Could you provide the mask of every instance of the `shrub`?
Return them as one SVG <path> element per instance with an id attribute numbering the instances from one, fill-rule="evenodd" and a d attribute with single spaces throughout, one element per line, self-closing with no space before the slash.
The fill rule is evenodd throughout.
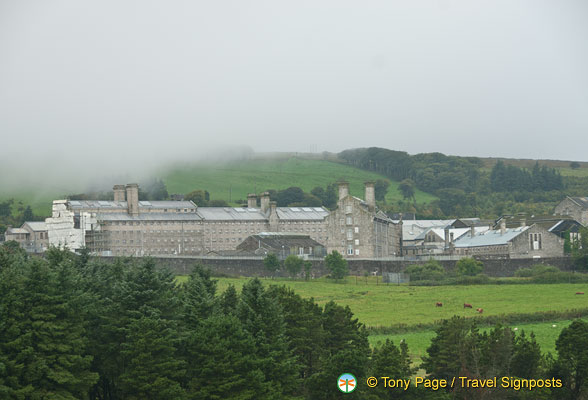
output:
<path id="1" fill-rule="evenodd" d="M 445 270 L 438 261 L 431 259 L 426 264 L 422 265 L 413 265 L 409 267 L 405 270 L 405 273 L 410 275 L 411 281 L 440 281 L 446 278 L 446 274 Z"/>
<path id="2" fill-rule="evenodd" d="M 336 279 L 343 279 L 348 273 L 348 269 L 347 262 L 338 251 L 333 250 L 333 252 L 325 257 L 325 265 L 326 269 L 330 272 L 330 277 Z"/>
<path id="3" fill-rule="evenodd" d="M 532 277 L 541 275 L 545 273 L 552 273 L 561 272 L 558 268 L 552 266 L 540 264 L 536 264 L 529 268 L 522 268 L 516 271 L 515 274 L 516 277 Z"/>
<path id="4" fill-rule="evenodd" d="M 466 257 L 461 259 L 456 263 L 456 267 L 459 275 L 474 276 L 482 272 L 483 268 L 483 263 L 470 257 Z"/>

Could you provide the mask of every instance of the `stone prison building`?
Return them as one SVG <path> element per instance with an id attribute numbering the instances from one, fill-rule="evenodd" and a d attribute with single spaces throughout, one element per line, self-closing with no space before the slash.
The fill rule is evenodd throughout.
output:
<path id="1" fill-rule="evenodd" d="M 265 232 L 276 232 L 305 234 L 325 246 L 328 252 L 336 250 L 348 258 L 379 258 L 400 255 L 402 228 L 401 222 L 395 223 L 376 207 L 374 182 L 365 183 L 365 201 L 350 195 L 348 182 L 339 183 L 339 194 L 338 207 L 333 211 L 320 207 L 277 207 L 267 192 L 262 194 L 259 203 L 256 194 L 248 195 L 248 207 L 199 207 L 190 201 L 140 201 L 138 184 L 114 185 L 114 201 L 72 200 L 54 200 L 52 208 L 52 216 L 46 219 L 46 223 L 50 245 L 68 248 L 73 251 L 85 247 L 96 254 L 122 256 L 202 256 L 233 250 L 249 236 Z"/>

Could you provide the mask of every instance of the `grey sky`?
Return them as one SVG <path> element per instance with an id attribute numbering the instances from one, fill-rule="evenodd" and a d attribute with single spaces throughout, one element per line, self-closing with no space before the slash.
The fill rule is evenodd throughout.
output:
<path id="1" fill-rule="evenodd" d="M 275 1 L 160 1 L 0 0 L 0 112 L 1 158 L 6 161 L 31 155 L 45 164 L 45 171 L 56 174 L 64 166 L 94 170 L 102 159 L 106 167 L 120 168 L 178 157 L 184 159 L 217 146 L 246 144 L 256 151 L 337 151 L 354 147 L 379 146 L 416 153 L 438 151 L 446 154 L 587 160 L 588 112 L 588 1 L 582 0 L 531 0 Z"/>

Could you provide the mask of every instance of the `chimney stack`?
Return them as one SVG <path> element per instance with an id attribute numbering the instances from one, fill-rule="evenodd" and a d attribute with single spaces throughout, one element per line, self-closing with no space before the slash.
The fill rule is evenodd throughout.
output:
<path id="1" fill-rule="evenodd" d="M 139 214 L 138 194 L 139 188 L 138 184 L 126 184 L 126 196 L 127 200 L 128 212 L 131 216 L 138 216 Z"/>
<path id="2" fill-rule="evenodd" d="M 527 226 L 526 225 L 526 219 L 524 218 L 522 218 L 520 222 L 520 226 L 523 227 Z"/>
<path id="3" fill-rule="evenodd" d="M 506 223 L 504 219 L 503 218 L 500 222 L 500 231 L 501 235 L 504 235 L 506 232 Z"/>
<path id="4" fill-rule="evenodd" d="M 339 195 L 338 199 L 340 201 L 344 198 L 349 194 L 349 183 L 345 181 L 343 181 L 338 183 Z"/>
<path id="5" fill-rule="evenodd" d="M 277 206 L 277 202 L 276 201 L 272 201 L 269 203 L 270 207 L 270 214 L 275 213 L 276 211 Z"/>
<path id="6" fill-rule="evenodd" d="M 256 208 L 257 206 L 257 198 L 256 194 L 251 193 L 247 195 L 248 204 L 247 208 Z"/>
<path id="7" fill-rule="evenodd" d="M 444 237 L 445 245 L 445 249 L 448 249 L 449 247 L 449 242 L 450 244 L 449 237 L 449 229 L 447 226 L 444 230 Z"/>
<path id="8" fill-rule="evenodd" d="M 270 201 L 270 197 L 269 192 L 264 192 L 261 196 L 261 210 L 264 214 L 265 213 L 270 210 L 269 209 Z"/>
<path id="9" fill-rule="evenodd" d="M 125 193 L 125 186 L 123 185 L 114 185 L 113 189 L 114 195 L 114 201 L 117 202 L 123 202 L 126 200 Z"/>
<path id="10" fill-rule="evenodd" d="M 470 236 L 473 238 L 475 235 L 475 228 L 476 227 L 472 226 L 470 228 Z"/>
<path id="11" fill-rule="evenodd" d="M 368 209 L 371 211 L 375 210 L 376 205 L 375 194 L 375 182 L 371 181 L 367 181 L 369 182 L 365 182 L 365 200 L 368 206 Z"/>

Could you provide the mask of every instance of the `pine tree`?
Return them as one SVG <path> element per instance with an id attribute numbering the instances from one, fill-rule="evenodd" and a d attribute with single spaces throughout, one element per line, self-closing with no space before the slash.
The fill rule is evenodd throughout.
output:
<path id="1" fill-rule="evenodd" d="M 210 317 L 202 321 L 191 334 L 187 341 L 186 347 L 187 367 L 187 390 L 189 399 L 216 400 L 229 399 L 263 399 L 271 393 L 271 382 L 264 382 L 265 376 L 261 369 L 261 362 L 256 353 L 255 341 L 251 335 L 243 329 L 241 323 L 236 317 L 218 314 Z"/>
<path id="2" fill-rule="evenodd" d="M 284 371 L 296 371 L 298 368 L 295 357 L 291 353 L 286 335 L 285 325 L 281 308 L 265 291 L 259 279 L 253 279 L 246 283 L 242 288 L 240 300 L 237 310 L 237 315 L 246 331 L 254 338 L 258 357 L 261 361 L 260 367 L 264 374 L 266 381 L 271 381 L 274 392 L 279 398 L 285 398 L 295 392 L 299 385 L 299 381 Z"/>
<path id="3" fill-rule="evenodd" d="M 121 353 L 125 361 L 125 369 L 120 378 L 120 386 L 122 398 L 133 400 L 151 399 L 155 400 L 184 399 L 186 394 L 180 384 L 185 374 L 186 363 L 176 356 L 176 347 L 178 335 L 172 322 L 161 318 L 157 310 L 145 306 L 140 309 L 141 316 L 132 320 L 126 328 L 128 332 L 126 340 L 121 347 Z"/>

